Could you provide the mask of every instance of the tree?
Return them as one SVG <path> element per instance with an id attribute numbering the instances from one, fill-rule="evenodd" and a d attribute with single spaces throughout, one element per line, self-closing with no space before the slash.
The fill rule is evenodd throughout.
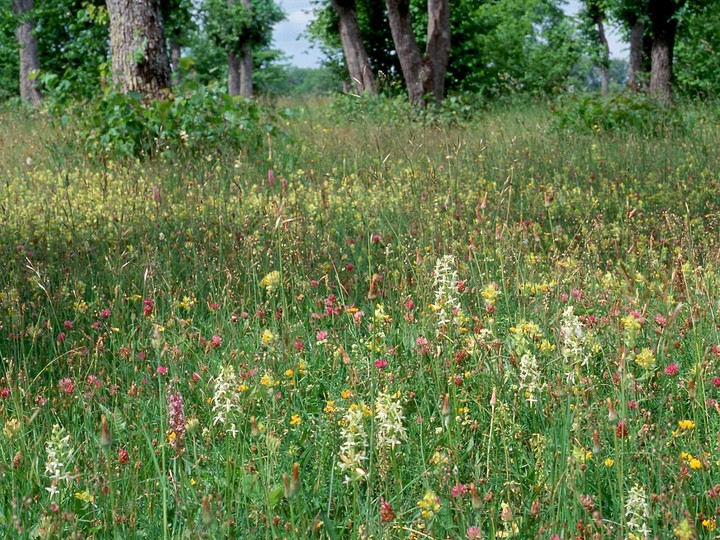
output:
<path id="1" fill-rule="evenodd" d="M 409 0 L 386 0 L 388 11 L 388 17 L 395 47 L 401 66 L 410 101 L 415 106 L 425 106 L 425 94 L 431 94 L 438 105 L 444 97 L 445 79 L 450 51 L 450 12 L 448 0 L 428 0 L 427 7 L 428 18 L 425 57 L 421 56 L 414 33 Z"/>
<path id="2" fill-rule="evenodd" d="M 147 96 L 159 96 L 163 90 L 169 87 L 170 77 L 170 70 L 161 11 L 160 0 L 106 0 L 110 19 L 110 37 L 113 81 L 122 92 L 138 92 Z"/>
<path id="3" fill-rule="evenodd" d="M 582 17 L 588 20 L 594 27 L 593 34 L 599 48 L 597 55 L 593 56 L 599 56 L 597 63 L 600 69 L 601 77 L 601 93 L 604 97 L 609 94 L 610 74 L 610 65 L 609 46 L 604 27 L 604 22 L 606 18 L 604 2 L 601 0 L 584 0 L 583 4 Z"/>
<path id="4" fill-rule="evenodd" d="M 650 35 L 648 31 L 648 0 L 608 0 L 608 9 L 610 16 L 620 23 L 626 35 L 629 45 L 629 52 L 627 78 L 627 85 L 634 90 L 641 90 L 646 83 L 642 75 L 645 72 L 649 71 L 649 64 L 651 45 Z"/>
<path id="5" fill-rule="evenodd" d="M 13 12 L 18 17 L 18 21 L 15 32 L 19 48 L 19 67 L 20 95 L 23 100 L 33 103 L 39 102 L 41 97 L 37 78 L 40 68 L 37 37 L 34 32 L 34 23 L 30 15 L 33 8 L 33 0 L 13 0 Z"/>
<path id="6" fill-rule="evenodd" d="M 358 22 L 355 0 L 331 0 L 333 8 L 337 14 L 339 34 L 349 75 L 357 93 L 369 93 L 374 94 L 376 91 L 375 80 L 363 42 Z"/>
<path id="7" fill-rule="evenodd" d="M 205 7 L 205 24 L 209 37 L 226 51 L 228 68 L 228 94 L 251 98 L 253 94 L 253 84 L 252 80 L 253 64 L 252 49 L 258 47 L 267 47 L 272 40 L 272 26 L 284 18 L 284 14 L 274 0 L 207 0 Z"/>
<path id="8" fill-rule="evenodd" d="M 180 61 L 182 53 L 182 47 L 188 44 L 188 37 L 195 28 L 196 24 L 193 14 L 193 7 L 192 0 L 161 0 L 161 7 L 165 32 L 168 39 L 170 50 L 170 64 L 173 80 L 173 84 L 181 83 Z"/>
<path id="9" fill-rule="evenodd" d="M 648 0 L 648 13 L 651 27 L 652 39 L 651 64 L 651 73 L 649 91 L 661 101 L 668 102 L 672 100 L 672 80 L 674 45 L 678 26 L 678 12 L 684 0 Z"/>

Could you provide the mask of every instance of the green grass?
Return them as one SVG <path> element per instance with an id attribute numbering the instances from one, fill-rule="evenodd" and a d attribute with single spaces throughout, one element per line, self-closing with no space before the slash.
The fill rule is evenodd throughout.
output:
<path id="1" fill-rule="evenodd" d="M 558 132 L 544 104 L 491 109 L 459 124 L 410 121 L 383 108 L 315 103 L 289 109 L 261 153 L 233 155 L 222 149 L 207 155 L 134 161 L 90 158 L 81 143 L 73 145 L 45 119 L 5 111 L 0 119 L 0 357 L 0 529 L 4 537 L 474 538 L 595 538 L 711 538 L 719 510 L 720 290 L 720 122 L 710 106 L 684 106 L 684 124 L 658 132 Z M 103 415 L 111 438 L 100 435 Z"/>

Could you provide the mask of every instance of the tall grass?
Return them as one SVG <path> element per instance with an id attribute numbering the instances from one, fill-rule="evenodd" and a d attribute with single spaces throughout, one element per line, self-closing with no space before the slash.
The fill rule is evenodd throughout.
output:
<path id="1" fill-rule="evenodd" d="M 711 109 L 685 109 L 693 123 L 661 132 L 559 132 L 552 127 L 544 104 L 488 109 L 471 122 L 411 121 L 386 106 L 313 104 L 286 109 L 279 131 L 260 153 L 233 155 L 221 149 L 207 155 L 134 161 L 92 158 L 39 118 L 2 113 L 3 182 L 0 191 L 0 425 L 0 529 L 6 537 L 242 537 L 417 538 L 546 537 L 713 538 L 717 516 L 720 376 L 718 221 L 718 122 Z"/>

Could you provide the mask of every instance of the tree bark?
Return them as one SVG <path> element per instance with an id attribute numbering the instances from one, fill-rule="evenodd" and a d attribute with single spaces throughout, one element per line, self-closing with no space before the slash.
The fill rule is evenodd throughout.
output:
<path id="1" fill-rule="evenodd" d="M 675 17 L 679 5 L 672 0 L 650 0 L 649 7 L 653 38 L 652 42 L 651 61 L 650 93 L 656 96 L 661 101 L 668 102 L 672 101 L 672 69 L 674 44 L 677 28 L 677 21 Z"/>
<path id="2" fill-rule="evenodd" d="M 179 43 L 174 40 L 170 40 L 170 56 L 172 77 L 172 81 L 174 85 L 181 83 L 180 61 L 181 57 L 181 47 Z"/>
<path id="3" fill-rule="evenodd" d="M 375 81 L 366 51 L 363 44 L 358 23 L 355 0 L 331 0 L 339 21 L 339 33 L 346 62 L 349 74 L 355 89 L 356 93 L 376 93 Z"/>
<path id="4" fill-rule="evenodd" d="M 170 77 L 170 70 L 159 0 L 106 0 L 110 21 L 110 35 L 113 81 L 119 88 L 121 92 L 138 92 L 146 96 L 159 97 L 163 91 L 169 87 Z"/>
<path id="5" fill-rule="evenodd" d="M 594 21 L 598 30 L 598 35 L 601 47 L 602 54 L 600 67 L 601 75 L 601 96 L 607 96 L 609 92 L 610 75 L 609 72 L 609 44 L 605 33 L 603 21 L 604 19 L 604 13 L 600 11 L 595 15 L 595 19 Z"/>
<path id="6" fill-rule="evenodd" d="M 40 68 L 37 37 L 34 32 L 34 23 L 28 19 L 22 19 L 15 30 L 19 50 L 19 82 L 21 99 L 34 104 L 40 101 L 41 95 L 36 77 Z M 22 17 L 33 9 L 33 0 L 14 0 L 12 5 L 14 14 Z"/>
<path id="7" fill-rule="evenodd" d="M 413 32 L 409 0 L 386 0 L 388 11 L 388 17 L 396 52 L 400 63 L 411 104 L 420 107 L 425 105 L 423 81 L 428 80 L 432 75 L 427 73 L 427 69 L 432 69 L 430 65 L 425 63 L 422 58 Z"/>
<path id="8" fill-rule="evenodd" d="M 251 46 L 246 36 L 238 36 L 238 48 L 235 50 L 229 50 L 227 55 L 228 59 L 228 93 L 232 96 L 240 96 L 249 99 L 253 97 L 253 58 Z M 251 0 L 241 0 L 242 5 L 247 9 L 252 11 L 253 7 Z M 227 7 L 231 6 L 238 0 L 227 0 Z"/>
<path id="9" fill-rule="evenodd" d="M 231 96 L 240 96 L 240 60 L 233 50 L 227 52 L 228 68 L 228 94 Z"/>
<path id="10" fill-rule="evenodd" d="M 445 79 L 451 46 L 450 39 L 450 15 L 449 0 L 428 0 L 428 30 L 425 61 L 431 68 L 425 72 L 432 75 L 432 79 L 424 82 L 425 92 L 433 95 L 435 102 L 439 105 L 444 97 L 445 91 Z"/>
<path id="11" fill-rule="evenodd" d="M 645 33 L 645 28 L 643 23 L 639 21 L 635 21 L 631 27 L 630 36 L 630 47 L 628 69 L 628 86 L 632 89 L 637 91 L 641 89 L 641 83 L 639 75 L 643 70 L 643 41 Z"/>

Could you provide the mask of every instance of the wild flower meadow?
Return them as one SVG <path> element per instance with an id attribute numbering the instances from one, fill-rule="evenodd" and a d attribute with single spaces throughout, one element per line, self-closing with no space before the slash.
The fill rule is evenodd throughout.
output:
<path id="1" fill-rule="evenodd" d="M 319 105 L 289 110 L 261 153 L 170 154 L 133 162 L 54 142 L 64 137 L 43 120 L 2 113 L 0 143 L 6 157 L 0 167 L 0 529 L 4 538 L 630 538 L 716 538 L 720 509 L 720 123 L 716 115 L 695 113 L 692 129 L 658 133 L 557 133 L 549 129 L 544 107 L 491 111 L 469 126 L 401 121 L 378 126 Z"/>

